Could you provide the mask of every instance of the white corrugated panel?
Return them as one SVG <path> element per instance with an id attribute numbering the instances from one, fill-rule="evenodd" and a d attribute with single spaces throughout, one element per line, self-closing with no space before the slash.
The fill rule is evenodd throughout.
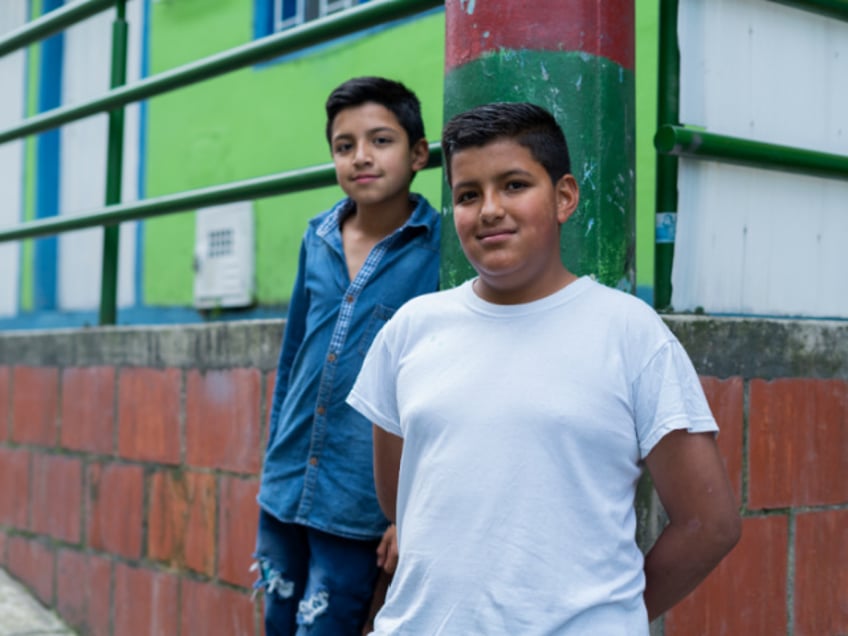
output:
<path id="1" fill-rule="evenodd" d="M 107 141 L 107 115 L 100 114 L 63 126 L 61 134 L 60 206 L 62 215 L 85 213 L 105 204 Z M 62 104 L 78 103 L 101 96 L 110 89 L 111 35 L 114 9 L 92 17 L 65 31 Z M 103 233 L 101 228 L 97 228 L 61 235 L 59 246 L 59 306 L 65 310 L 91 310 L 99 305 Z M 122 198 L 124 202 L 136 200 L 139 153 L 139 109 L 136 103 L 125 108 L 125 123 Z M 136 223 L 123 223 L 120 230 L 118 300 L 120 307 L 135 303 Z M 141 65 L 142 1 L 127 3 L 127 18 L 129 25 L 127 83 L 139 79 Z"/>
<path id="2" fill-rule="evenodd" d="M 681 160 L 677 230 L 674 261 L 672 305 L 678 312 L 702 307 L 706 312 L 848 318 L 848 181 L 824 179 L 698 160 Z M 848 23 L 761 0 L 681 1 L 678 33 L 681 56 L 681 123 L 703 127 L 710 132 L 844 155 L 848 155 Z"/>
<path id="3" fill-rule="evenodd" d="M 18 224 L 22 218 L 22 201 L 24 154 L 23 141 L 19 140 L 0 145 L 0 227 L 7 227 Z M 24 51 L 20 51 L 0 57 L 0 86 L 3 94 L 0 100 L 0 129 L 6 129 L 20 122 L 24 115 L 26 78 L 25 73 L 26 64 Z M 20 267 L 20 257 L 19 242 L 7 243 L 0 243 L 0 315 L 5 316 L 15 315 L 18 310 Z M 27 21 L 27 0 L 3 0 L 0 4 L 0 35 L 7 34 Z"/>

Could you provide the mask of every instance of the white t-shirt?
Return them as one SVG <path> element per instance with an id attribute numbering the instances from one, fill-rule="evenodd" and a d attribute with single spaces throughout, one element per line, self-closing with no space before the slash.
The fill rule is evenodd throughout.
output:
<path id="1" fill-rule="evenodd" d="M 717 431 L 693 365 L 677 340 L 652 309 L 641 301 L 583 277 L 547 298 L 521 305 L 495 305 L 478 298 L 469 282 L 455 289 L 419 297 L 403 306 L 376 337 L 347 402 L 381 427 L 404 439 L 397 498 L 399 565 L 374 631 L 379 635 L 567 635 L 639 636 L 648 634 L 642 555 L 635 542 L 636 521 L 633 503 L 642 460 L 665 434 L 678 428 L 696 432 Z"/>

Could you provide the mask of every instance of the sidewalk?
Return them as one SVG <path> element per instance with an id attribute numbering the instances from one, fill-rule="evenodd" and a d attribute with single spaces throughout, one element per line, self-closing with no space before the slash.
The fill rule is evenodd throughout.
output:
<path id="1" fill-rule="evenodd" d="M 75 633 L 68 628 L 51 612 L 46 609 L 29 593 L 27 589 L 7 574 L 4 570 L 0 567 L 0 636 L 75 636 Z"/>

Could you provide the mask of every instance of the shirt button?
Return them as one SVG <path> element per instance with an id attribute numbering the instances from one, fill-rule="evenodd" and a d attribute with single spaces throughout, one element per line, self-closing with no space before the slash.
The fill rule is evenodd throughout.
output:
<path id="1" fill-rule="evenodd" d="M 326 411 L 325 407 L 323 406 L 318 406 L 316 410 L 317 414 L 320 415 L 324 415 Z"/>
<path id="2" fill-rule="evenodd" d="M 332 353 L 330 353 L 327 358 L 328 361 L 332 363 L 333 362 L 336 360 L 336 354 Z"/>
<path id="3" fill-rule="evenodd" d="M 314 456 L 309 459 L 309 464 L 313 466 L 317 466 L 318 462 L 318 458 Z"/>
<path id="4" fill-rule="evenodd" d="M 354 297 L 351 295 L 347 295 L 345 298 L 345 299 L 347 303 L 351 303 L 354 301 Z"/>

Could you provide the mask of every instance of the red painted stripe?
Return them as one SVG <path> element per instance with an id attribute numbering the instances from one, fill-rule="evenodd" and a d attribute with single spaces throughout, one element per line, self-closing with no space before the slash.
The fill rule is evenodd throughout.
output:
<path id="1" fill-rule="evenodd" d="M 634 0 L 537 0 L 529 2 L 525 0 L 446 0 L 446 70 L 474 60 L 489 51 L 529 49 L 533 50 L 578 51 L 610 59 L 628 69 L 634 69 Z"/>

